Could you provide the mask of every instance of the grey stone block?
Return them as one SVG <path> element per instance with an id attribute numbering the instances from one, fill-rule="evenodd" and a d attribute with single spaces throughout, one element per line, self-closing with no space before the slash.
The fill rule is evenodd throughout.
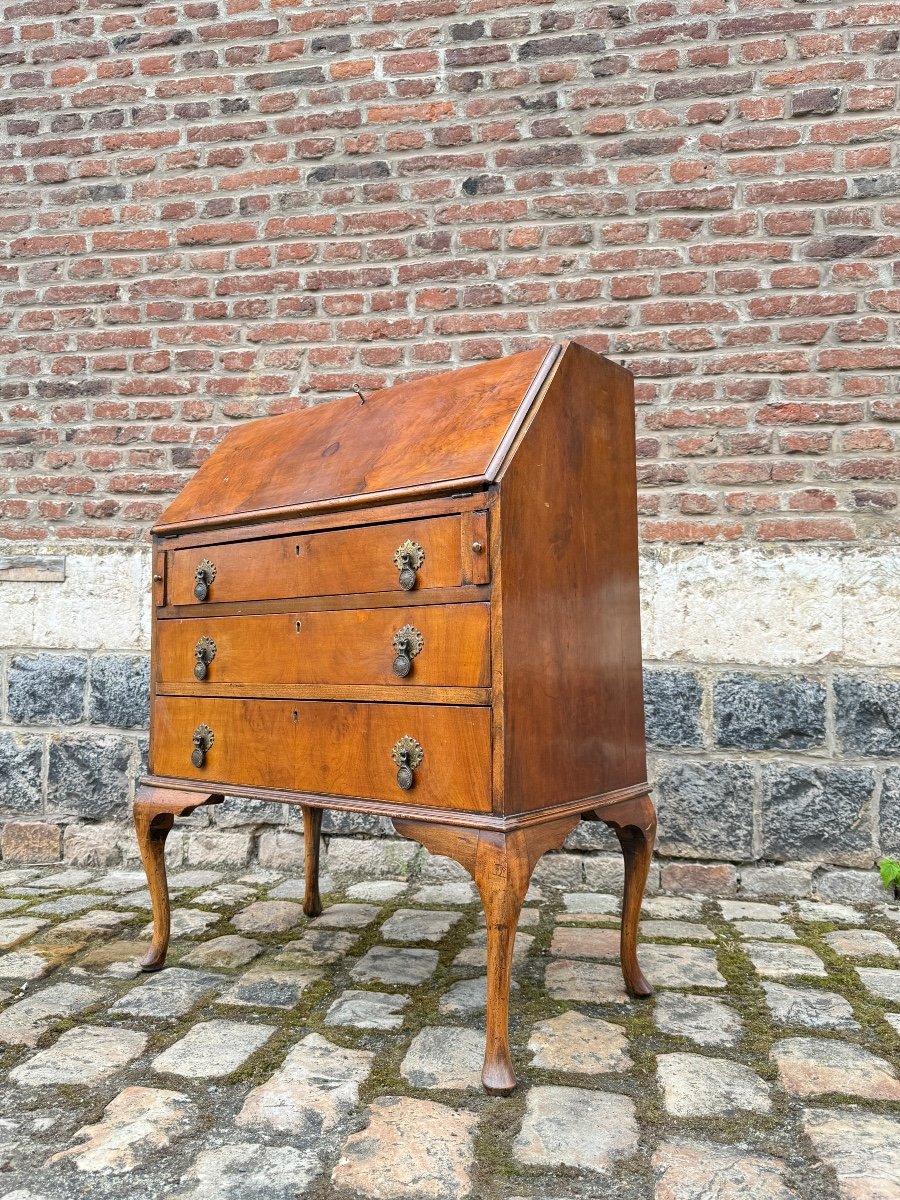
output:
<path id="1" fill-rule="evenodd" d="M 883 902 L 886 894 L 881 884 L 879 873 L 874 868 L 867 871 L 844 869 L 824 872 L 816 881 L 817 894 L 825 901 L 874 903 Z"/>
<path id="2" fill-rule="evenodd" d="M 379 837 L 393 837 L 397 836 L 391 823 L 387 818 L 382 818 L 368 814 L 327 810 L 323 817 L 322 831 L 324 835 L 346 837 L 364 835 Z"/>
<path id="3" fill-rule="evenodd" d="M 573 851 L 586 850 L 595 850 L 619 853 L 620 849 L 618 840 L 613 829 L 601 821 L 581 821 L 569 835 L 565 842 L 564 849 Z"/>
<path id="4" fill-rule="evenodd" d="M 260 836 L 257 847 L 257 857 L 260 865 L 274 870 L 303 871 L 304 857 L 304 842 L 301 835 L 280 829 L 264 831 Z"/>
<path id="5" fill-rule="evenodd" d="M 399 840 L 362 839 L 337 837 L 330 840 L 326 858 L 326 868 L 340 887 L 353 882 L 389 878 L 408 878 L 413 862 L 420 856 L 420 848 L 415 843 Z"/>
<path id="6" fill-rule="evenodd" d="M 192 866 L 222 866 L 230 868 L 242 868 L 249 862 L 252 848 L 252 833 L 248 830 L 228 830 L 215 829 L 209 830 L 190 831 L 185 838 L 185 854 L 187 863 Z"/>
<path id="7" fill-rule="evenodd" d="M 900 853 L 900 768 L 892 767 L 885 772 L 880 805 L 880 853 L 897 857 Z"/>
<path id="8" fill-rule="evenodd" d="M 449 857 L 424 853 L 413 865 L 416 880 L 420 883 L 427 884 L 438 884 L 471 881 L 471 877 L 462 865 Z"/>
<path id="9" fill-rule="evenodd" d="M 874 773 L 870 769 L 827 766 L 817 767 L 771 764 L 763 771 L 762 828 L 763 857 L 777 860 L 804 859 L 851 865 L 862 865 L 872 858 L 871 801 L 875 783 Z"/>
<path id="10" fill-rule="evenodd" d="M 755 750 L 776 749 L 802 749 L 824 744 L 826 695 L 824 686 L 812 680 L 800 677 L 778 678 L 741 672 L 730 672 L 718 678 L 713 689 L 713 707 L 716 742 L 721 746 Z"/>
<path id="11" fill-rule="evenodd" d="M 699 722 L 702 697 L 702 684 L 692 671 L 667 669 L 662 670 L 645 670 L 644 675 L 644 693 L 646 734 L 649 745 L 665 748 L 677 747 L 698 747 L 702 745 L 702 733 Z"/>
<path id="12" fill-rule="evenodd" d="M 134 744 L 130 739 L 108 735 L 79 736 L 71 735 L 51 738 L 50 745 L 48 801 L 56 808 L 97 820 L 115 817 L 124 820 L 128 815 L 129 784 Z"/>
<path id="13" fill-rule="evenodd" d="M 0 733 L 0 808 L 24 812 L 40 812 L 42 805 L 42 792 L 41 771 L 43 738 L 35 735 L 20 734 L 15 732 Z"/>
<path id="14" fill-rule="evenodd" d="M 753 809 L 753 780 L 751 768 L 745 764 L 726 762 L 685 762 L 672 762 L 661 767 L 654 792 L 659 818 L 658 851 L 680 857 L 736 860 L 752 859 Z"/>
<path id="15" fill-rule="evenodd" d="M 145 728 L 149 720 L 149 656 L 96 655 L 92 660 L 90 667 L 90 722 L 94 724 L 123 728 Z"/>
<path id="16" fill-rule="evenodd" d="M 281 825 L 285 820 L 288 813 L 286 806 L 278 803 L 237 796 L 226 796 L 223 804 L 215 806 L 209 810 L 213 824 L 223 828 L 238 828 L 248 826 Z"/>
<path id="17" fill-rule="evenodd" d="M 14 722 L 33 724 L 70 724 L 82 720 L 84 715 L 84 698 L 87 675 L 87 658 L 79 655 L 19 655 L 12 658 L 9 669 L 8 694 L 8 714 Z"/>
<path id="18" fill-rule="evenodd" d="M 813 880 L 813 868 L 809 866 L 763 866 L 742 868 L 740 879 L 740 896 L 757 898 L 770 896 L 779 897 L 806 897 L 812 894 Z"/>
<path id="19" fill-rule="evenodd" d="M 852 675 L 837 675 L 834 682 L 836 701 L 836 718 L 837 732 L 843 750 L 871 756 L 895 756 L 900 754 L 900 680 Z"/>
<path id="20" fill-rule="evenodd" d="M 618 844 L 614 853 L 583 856 L 584 883 L 590 890 L 602 893 L 611 893 L 615 896 L 621 895 L 624 882 L 624 860 Z M 655 894 L 659 890 L 660 878 L 660 868 L 658 862 L 653 861 L 650 867 L 645 890 L 647 895 Z"/>
<path id="21" fill-rule="evenodd" d="M 327 809 L 323 813 L 322 834 L 326 837 L 356 837 L 360 836 L 373 837 L 398 837 L 390 820 L 365 813 L 343 812 Z M 303 832 L 303 818 L 301 806 L 272 805 L 273 811 L 277 812 L 277 823 L 287 830 L 298 832 Z"/>
<path id="22" fill-rule="evenodd" d="M 584 859 L 580 855 L 561 852 L 551 852 L 544 855 L 536 864 L 531 881 L 538 886 L 547 886 L 575 890 L 582 886 L 584 875 Z"/>

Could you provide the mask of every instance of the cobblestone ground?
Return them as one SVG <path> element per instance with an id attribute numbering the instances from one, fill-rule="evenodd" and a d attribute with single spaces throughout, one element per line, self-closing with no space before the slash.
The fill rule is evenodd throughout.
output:
<path id="1" fill-rule="evenodd" d="M 510 1098 L 487 1098 L 477 1086 L 483 1044 L 484 926 L 471 885 L 380 881 L 331 892 L 317 922 L 302 918 L 300 880 L 271 873 L 175 872 L 176 913 L 170 966 L 158 975 L 140 975 L 134 962 L 147 938 L 148 900 L 139 872 L 31 868 L 0 871 L 0 1047 L 4 1080 L 0 1118 L 0 1196 L 5 1200 L 175 1196 L 187 1200 L 286 1200 L 290 1197 L 431 1200 L 612 1197 L 624 1200 L 898 1200 L 900 1196 L 900 955 L 900 909 L 802 902 L 782 905 L 655 896 L 645 904 L 643 964 L 659 988 L 655 1001 L 628 1001 L 616 966 L 616 897 L 531 890 L 516 949 L 513 1037 L 520 1087 Z"/>

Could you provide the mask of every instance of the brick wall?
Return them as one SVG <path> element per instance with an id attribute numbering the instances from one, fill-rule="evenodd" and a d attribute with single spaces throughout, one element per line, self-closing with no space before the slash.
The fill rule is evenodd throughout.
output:
<path id="1" fill-rule="evenodd" d="M 103 575 L 114 560 L 144 578 L 147 527 L 231 423 L 527 347 L 538 339 L 575 337 L 625 363 L 636 374 L 648 661 L 660 688 L 673 671 L 674 718 L 698 705 L 700 733 L 661 751 L 693 764 L 660 783 L 669 851 L 756 862 L 786 856 L 766 832 L 767 775 L 790 755 L 842 814 L 796 843 L 816 861 L 861 866 L 879 851 L 884 761 L 900 747 L 896 550 L 900 203 L 898 3 L 817 3 L 804 0 L 670 0 L 633 4 L 417 0 L 337 4 L 244 0 L 156 5 L 101 0 L 34 0 L 5 5 L 0 40 L 0 555 L 54 550 Z M 80 810 L 76 784 L 53 791 L 50 720 L 14 707 L 20 681 L 56 655 L 78 658 L 86 724 L 66 736 L 127 740 L 133 773 L 142 735 L 90 727 L 92 688 L 112 686 L 146 648 L 143 631 L 121 631 L 121 606 L 146 607 L 144 593 L 113 588 L 88 623 L 71 585 L 0 583 L 0 747 L 43 738 L 35 811 Z M 717 716 L 729 695 L 737 708 L 817 709 L 812 725 L 761 745 L 722 741 Z M 714 812 L 727 785 L 741 849 L 679 841 L 673 799 Z M 838 674 L 878 696 L 856 706 L 857 741 L 840 734 Z M 836 771 L 858 771 L 848 800 Z"/>
<path id="2" fill-rule="evenodd" d="M 645 539 L 877 539 L 893 529 L 899 470 L 896 447 L 899 283 L 894 273 L 900 241 L 900 144 L 897 139 L 898 4 L 696 0 L 618 5 L 464 0 L 315 4 L 244 0 L 139 6 L 87 0 L 34 0 L 4 6 L 2 71 L 3 307 L 2 535 L 15 539 L 75 538 L 136 539 L 229 423 L 328 396 L 524 347 L 540 337 L 577 337 L 627 363 L 637 378 Z"/>

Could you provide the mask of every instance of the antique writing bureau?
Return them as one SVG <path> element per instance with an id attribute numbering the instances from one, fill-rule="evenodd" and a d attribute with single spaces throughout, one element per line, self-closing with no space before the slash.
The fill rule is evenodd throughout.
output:
<path id="1" fill-rule="evenodd" d="M 626 864 L 620 961 L 631 993 L 650 994 L 636 959 L 637 921 L 656 828 L 646 777 L 642 703 L 632 379 L 628 373 L 576 343 L 545 348 L 245 425 L 229 433 L 162 517 L 154 532 L 150 775 L 141 782 L 134 806 L 135 824 L 153 901 L 154 937 L 143 967 L 162 967 L 170 932 L 163 850 L 175 817 L 230 793 L 301 805 L 304 820 L 307 915 L 321 912 L 316 874 L 323 807 L 387 815 L 399 833 L 458 861 L 473 875 L 485 908 L 488 956 L 487 1047 L 482 1081 L 488 1091 L 507 1092 L 516 1084 L 508 1045 L 508 1005 L 513 939 L 532 868 L 546 850 L 559 847 L 582 818 L 610 823 L 619 837 Z"/>

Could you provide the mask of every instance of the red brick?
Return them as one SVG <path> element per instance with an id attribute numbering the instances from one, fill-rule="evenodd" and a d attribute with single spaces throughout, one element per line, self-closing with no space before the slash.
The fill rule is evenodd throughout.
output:
<path id="1" fill-rule="evenodd" d="M 705 301 L 661 301 L 644 305 L 641 311 L 642 320 L 649 324 L 689 323 L 694 324 L 735 320 L 738 312 L 730 305 L 719 302 Z"/>
<path id="2" fill-rule="evenodd" d="M 779 433 L 779 447 L 783 453 L 816 454 L 830 453 L 833 443 L 832 433 L 789 432 Z"/>
<path id="3" fill-rule="evenodd" d="M 784 101 L 780 98 L 772 97 L 760 97 L 762 98 L 743 99 L 739 101 L 739 109 L 741 116 L 747 120 L 760 121 L 779 119 L 785 115 Z"/>
<path id="4" fill-rule="evenodd" d="M 744 532 L 743 524 L 735 522 L 709 521 L 709 522 L 677 520 L 655 520 L 644 523 L 643 536 L 647 542 L 687 542 L 734 541 L 741 538 Z"/>
<path id="5" fill-rule="evenodd" d="M 711 426 L 722 427 L 742 427 L 746 425 L 748 418 L 746 410 L 735 406 L 711 407 L 705 408 L 696 408 L 688 409 L 668 408 L 659 412 L 646 414 L 645 422 L 648 429 L 655 430 L 674 428 Z"/>
<path id="6" fill-rule="evenodd" d="M 895 313 L 900 313 L 900 288 L 892 289 L 885 289 L 881 288 L 867 293 L 866 302 L 869 306 L 879 310 Z"/>
<path id="7" fill-rule="evenodd" d="M 894 438 L 890 431 L 882 428 L 867 428 L 848 431 L 841 438 L 842 448 L 847 451 L 872 450 L 892 450 L 894 446 Z"/>
<path id="8" fill-rule="evenodd" d="M 760 521 L 756 528 L 756 535 L 760 541 L 809 541 L 826 540 L 849 541 L 855 540 L 856 532 L 852 521 L 840 518 L 789 518 L 777 519 L 773 518 Z"/>
<path id="9" fill-rule="evenodd" d="M 772 294 L 751 299 L 748 306 L 750 314 L 755 318 L 767 318 L 787 316 L 834 315 L 856 311 L 857 296 L 849 294 L 805 293 L 784 295 Z"/>
<path id="10" fill-rule="evenodd" d="M 644 210 L 686 208 L 705 209 L 716 209 L 731 208 L 736 193 L 733 187 L 720 186 L 711 188 L 673 189 L 657 192 L 639 192 L 636 198 L 636 207 L 638 211 Z"/>
<path id="11" fill-rule="evenodd" d="M 743 62 L 765 62 L 776 61 L 785 57 L 787 52 L 787 44 L 784 39 L 776 38 L 748 42 L 741 45 L 739 58 Z"/>
<path id="12" fill-rule="evenodd" d="M 843 198 L 848 192 L 847 181 L 842 179 L 817 178 L 813 179 L 754 184 L 747 187 L 745 194 L 746 202 L 751 205 L 758 205 L 803 202 L 824 202 L 830 200 Z"/>
<path id="13" fill-rule="evenodd" d="M 895 370 L 900 366 L 900 348 L 889 347 L 877 348 L 823 350 L 819 357 L 819 365 L 824 370 L 839 370 L 880 369 Z"/>
<path id="14" fill-rule="evenodd" d="M 381 106 L 370 106 L 367 112 L 367 121 L 382 123 L 397 123 L 405 121 L 417 121 L 432 122 L 453 116 L 455 112 L 455 105 L 450 101 L 434 101 L 420 104 L 396 104 Z"/>
<path id="15" fill-rule="evenodd" d="M 900 501 L 897 491 L 866 489 L 854 489 L 851 493 L 854 508 L 865 511 L 878 512 L 889 511 L 897 508 Z"/>

